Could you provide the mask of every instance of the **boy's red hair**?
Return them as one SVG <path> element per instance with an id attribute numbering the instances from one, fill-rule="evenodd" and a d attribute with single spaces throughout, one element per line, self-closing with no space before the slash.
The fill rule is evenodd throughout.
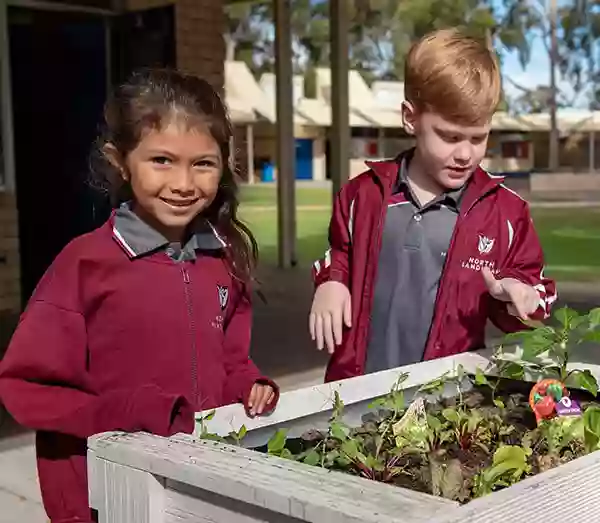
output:
<path id="1" fill-rule="evenodd" d="M 481 125 L 489 122 L 499 103 L 501 95 L 501 80 L 499 66 L 494 52 L 482 42 L 467 36 L 456 29 L 445 29 L 430 33 L 414 44 L 408 54 L 405 66 L 405 98 L 419 111 L 433 112 L 452 122 L 463 125 Z"/>

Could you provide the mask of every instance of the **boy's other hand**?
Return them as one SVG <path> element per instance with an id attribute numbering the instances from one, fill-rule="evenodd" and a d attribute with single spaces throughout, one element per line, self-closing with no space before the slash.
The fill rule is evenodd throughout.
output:
<path id="1" fill-rule="evenodd" d="M 496 279 L 492 272 L 488 267 L 483 267 L 482 272 L 488 290 L 491 296 L 496 299 L 508 303 L 508 312 L 514 316 L 518 317 L 523 321 L 529 320 L 531 315 L 538 309 L 540 301 L 540 294 L 531 286 L 523 283 L 513 278 Z"/>
<path id="2" fill-rule="evenodd" d="M 322 350 L 326 346 L 330 355 L 334 352 L 336 345 L 342 344 L 343 326 L 351 327 L 351 296 L 348 288 L 340 282 L 331 281 L 321 284 L 316 290 L 309 319 L 309 327 L 312 340 L 316 342 L 318 350 Z"/>

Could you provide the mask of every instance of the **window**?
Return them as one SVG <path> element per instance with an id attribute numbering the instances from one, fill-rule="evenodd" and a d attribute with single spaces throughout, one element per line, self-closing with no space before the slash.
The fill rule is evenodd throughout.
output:
<path id="1" fill-rule="evenodd" d="M 526 159 L 528 156 L 528 142 L 523 142 L 510 141 L 508 142 L 502 142 L 502 158 L 509 158 Z"/>

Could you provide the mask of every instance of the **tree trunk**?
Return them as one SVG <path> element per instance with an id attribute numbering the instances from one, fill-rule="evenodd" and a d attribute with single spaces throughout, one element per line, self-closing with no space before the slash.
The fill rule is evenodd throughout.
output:
<path id="1" fill-rule="evenodd" d="M 234 38 L 229 34 L 224 34 L 224 37 L 226 49 L 226 61 L 234 61 L 235 59 L 236 43 Z"/>
<path id="2" fill-rule="evenodd" d="M 559 170 L 559 133 L 557 119 L 557 97 L 556 70 L 558 59 L 557 18 L 557 0 L 549 0 L 550 44 L 550 124 L 549 151 L 549 170 L 554 171 Z"/>

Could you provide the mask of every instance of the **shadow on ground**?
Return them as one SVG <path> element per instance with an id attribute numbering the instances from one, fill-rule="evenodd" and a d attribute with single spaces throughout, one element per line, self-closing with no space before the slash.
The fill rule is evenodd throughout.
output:
<path id="1" fill-rule="evenodd" d="M 327 356 L 315 349 L 308 332 L 308 318 L 313 292 L 313 286 L 308 269 L 300 267 L 284 271 L 272 266 L 262 267 L 259 275 L 262 289 L 266 298 L 266 304 L 255 298 L 254 305 L 254 322 L 251 355 L 255 362 L 265 374 L 276 377 L 306 371 L 325 366 Z"/>

